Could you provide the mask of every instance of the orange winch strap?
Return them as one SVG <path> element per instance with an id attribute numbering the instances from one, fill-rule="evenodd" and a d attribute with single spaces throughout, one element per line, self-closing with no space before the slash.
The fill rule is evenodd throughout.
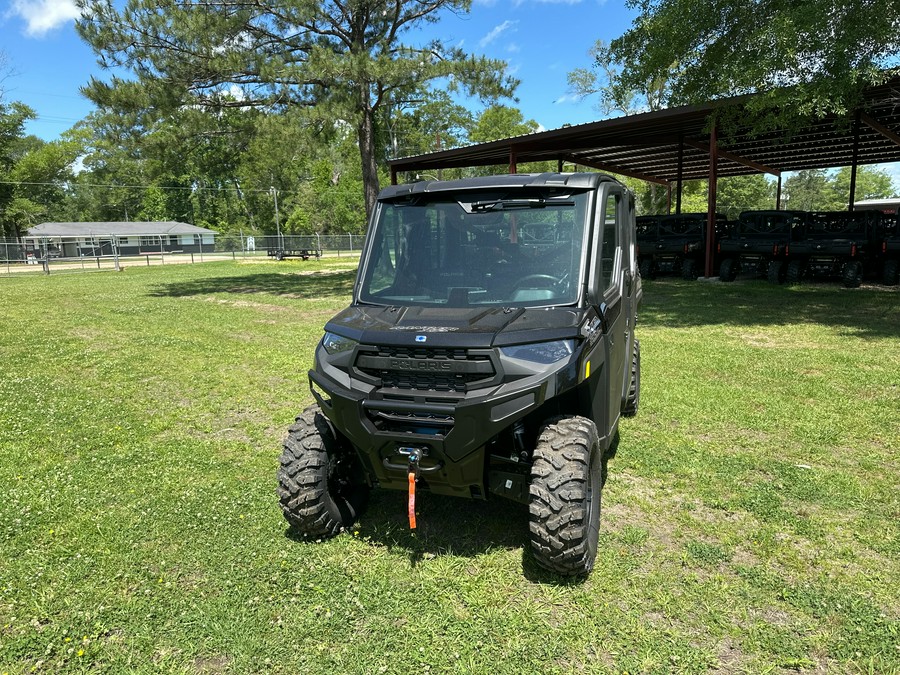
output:
<path id="1" fill-rule="evenodd" d="M 416 529 L 415 498 L 415 490 L 416 478 L 415 473 L 411 471 L 408 475 L 409 490 L 408 495 L 408 513 L 410 529 Z"/>

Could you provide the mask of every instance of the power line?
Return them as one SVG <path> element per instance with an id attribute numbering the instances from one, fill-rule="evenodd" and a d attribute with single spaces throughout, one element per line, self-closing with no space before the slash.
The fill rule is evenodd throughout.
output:
<path id="1" fill-rule="evenodd" d="M 90 187 L 134 189 L 144 189 L 155 188 L 163 190 L 213 191 L 232 191 L 240 193 L 254 192 L 259 193 L 270 193 L 271 188 L 214 187 L 192 186 L 172 186 L 125 184 L 104 184 L 72 182 L 43 182 L 21 181 L 0 181 L 1 185 L 32 186 L 49 186 L 64 189 L 79 187 Z M 295 194 L 295 191 L 285 190 L 277 190 L 282 194 Z"/>

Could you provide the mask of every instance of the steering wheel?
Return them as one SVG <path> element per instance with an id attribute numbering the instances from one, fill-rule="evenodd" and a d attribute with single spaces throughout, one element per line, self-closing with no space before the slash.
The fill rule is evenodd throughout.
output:
<path id="1" fill-rule="evenodd" d="M 551 288 L 560 284 L 562 280 L 551 275 L 547 274 L 530 274 L 520 279 L 515 283 L 514 288 L 517 289 L 525 287 L 530 288 Z"/>

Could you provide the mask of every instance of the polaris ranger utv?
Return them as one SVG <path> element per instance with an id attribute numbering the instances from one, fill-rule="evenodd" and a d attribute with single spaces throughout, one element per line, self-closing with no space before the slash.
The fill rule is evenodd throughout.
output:
<path id="1" fill-rule="evenodd" d="M 807 220 L 807 213 L 800 211 L 767 211 L 743 211 L 727 235 L 722 237 L 718 245 L 718 251 L 721 257 L 719 273 L 720 280 L 724 282 L 734 281 L 739 272 L 751 273 L 760 277 L 767 277 L 771 283 L 784 283 L 787 274 L 786 247 L 798 239 Z"/>
<path id="2" fill-rule="evenodd" d="M 788 256 L 788 280 L 794 284 L 804 276 L 817 277 L 840 277 L 844 286 L 850 288 L 859 287 L 863 279 L 865 267 L 874 266 L 877 250 L 884 236 L 883 213 L 875 210 L 859 210 L 853 211 L 811 212 L 801 238 L 790 245 L 786 252 Z"/>
<path id="3" fill-rule="evenodd" d="M 633 331 L 642 290 L 634 251 L 634 198 L 619 182 L 600 174 L 519 174 L 441 182 L 421 182 L 383 189 L 366 238 L 351 305 L 328 322 L 308 377 L 316 403 L 299 416 L 285 439 L 278 478 L 281 509 L 294 531 L 314 539 L 334 536 L 355 521 L 372 486 L 408 491 L 410 528 L 416 526 L 415 499 L 419 491 L 483 500 L 496 495 L 529 505 L 531 547 L 540 565 L 562 575 L 586 575 L 593 567 L 598 544 L 601 491 L 605 477 L 605 456 L 615 440 L 620 416 L 636 414 L 639 400 L 640 351 Z"/>
<path id="4" fill-rule="evenodd" d="M 662 216 L 640 217 L 638 227 L 638 264 L 643 278 L 650 279 L 661 273 L 669 273 L 680 274 L 683 279 L 692 281 L 697 279 L 705 261 L 706 232 L 708 215 L 704 213 L 686 213 Z M 716 242 L 728 225 L 727 218 L 721 214 L 716 215 Z M 648 222 L 650 217 L 654 219 L 655 227 Z"/>

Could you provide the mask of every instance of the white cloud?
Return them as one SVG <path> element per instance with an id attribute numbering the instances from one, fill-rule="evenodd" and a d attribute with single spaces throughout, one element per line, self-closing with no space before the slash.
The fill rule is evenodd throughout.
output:
<path id="1" fill-rule="evenodd" d="M 73 0 L 12 0 L 8 16 L 17 16 L 26 22 L 25 34 L 32 37 L 40 37 L 53 30 L 79 17 L 80 13 Z"/>
<path id="2" fill-rule="evenodd" d="M 552 102 L 557 105 L 562 104 L 572 103 L 576 103 L 581 101 L 581 96 L 574 94 L 564 94 Z"/>
<path id="3" fill-rule="evenodd" d="M 479 41 L 479 45 L 482 49 L 494 41 L 503 33 L 513 27 L 519 22 L 507 20 L 496 26 L 486 35 Z"/>
<path id="4" fill-rule="evenodd" d="M 516 43 L 509 43 L 511 44 L 507 45 L 506 50 L 509 53 L 519 53 L 521 50 L 521 46 Z"/>

